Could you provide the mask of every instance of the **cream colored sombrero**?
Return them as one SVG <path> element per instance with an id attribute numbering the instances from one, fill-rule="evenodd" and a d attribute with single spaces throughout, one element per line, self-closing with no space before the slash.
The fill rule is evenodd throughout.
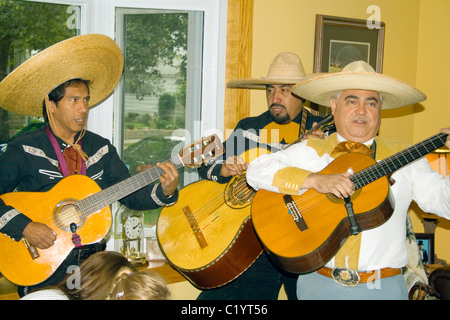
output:
<path id="1" fill-rule="evenodd" d="M 372 67 L 367 63 L 362 61 L 356 61 L 347 65 L 341 72 L 322 74 L 312 77 L 297 84 L 293 87 L 292 92 L 308 100 L 321 105 L 330 106 L 330 99 L 333 94 L 340 91 L 357 89 L 375 91 L 380 93 L 383 98 L 382 109 L 389 109 L 401 107 L 418 103 L 427 99 L 426 95 L 414 87 L 404 82 L 380 73 L 376 73 Z"/>
<path id="2" fill-rule="evenodd" d="M 270 66 L 268 72 L 267 77 L 255 78 L 246 78 L 229 81 L 226 87 L 231 88 L 262 89 L 265 89 L 268 84 L 276 85 L 287 84 L 295 84 L 306 79 L 307 78 L 301 60 L 295 53 L 289 52 L 281 52 L 275 57 Z"/>
<path id="3" fill-rule="evenodd" d="M 107 98 L 113 91 L 121 77 L 124 64 L 122 52 L 118 46 L 110 37 L 99 34 L 88 34 L 71 38 L 58 43 L 42 51 L 26 61 L 9 74 L 0 84 L 0 107 L 17 114 L 35 116 L 42 116 L 43 103 L 45 96 L 62 83 L 68 80 L 78 78 L 90 81 L 90 107 L 93 107 Z"/>

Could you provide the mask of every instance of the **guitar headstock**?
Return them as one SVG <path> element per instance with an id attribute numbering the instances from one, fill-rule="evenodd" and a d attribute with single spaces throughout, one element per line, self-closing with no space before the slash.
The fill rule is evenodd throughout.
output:
<path id="1" fill-rule="evenodd" d="M 207 162 L 224 153 L 223 145 L 219 137 L 215 134 L 205 137 L 203 137 L 199 140 L 188 146 L 184 148 L 180 151 L 179 156 L 183 165 L 189 167 L 199 167 L 202 163 Z"/>

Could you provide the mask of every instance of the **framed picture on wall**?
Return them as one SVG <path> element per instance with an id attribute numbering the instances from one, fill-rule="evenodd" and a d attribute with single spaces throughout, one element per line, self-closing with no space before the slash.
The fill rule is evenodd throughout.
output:
<path id="1" fill-rule="evenodd" d="M 314 64 L 313 73 L 328 72 L 339 72 L 349 63 L 353 61 L 362 60 L 368 62 L 377 72 L 382 73 L 383 52 L 385 25 L 381 20 L 375 25 L 370 23 L 366 20 L 321 15 L 317 14 L 316 18 Z"/>
<path id="2" fill-rule="evenodd" d="M 419 249 L 422 259 L 423 264 L 433 264 L 434 262 L 434 234 L 432 233 L 415 233 Z"/>

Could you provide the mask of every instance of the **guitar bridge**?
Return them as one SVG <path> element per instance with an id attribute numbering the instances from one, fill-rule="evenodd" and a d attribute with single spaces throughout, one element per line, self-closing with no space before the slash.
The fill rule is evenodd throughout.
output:
<path id="1" fill-rule="evenodd" d="M 292 217 L 300 231 L 304 231 L 308 229 L 308 227 L 301 214 L 300 211 L 297 206 L 291 195 L 284 195 L 283 198 L 289 213 Z"/>
<path id="2" fill-rule="evenodd" d="M 182 209 L 197 240 L 199 244 L 202 249 L 209 245 L 208 244 L 192 212 L 189 206 L 187 206 L 183 208 Z"/>

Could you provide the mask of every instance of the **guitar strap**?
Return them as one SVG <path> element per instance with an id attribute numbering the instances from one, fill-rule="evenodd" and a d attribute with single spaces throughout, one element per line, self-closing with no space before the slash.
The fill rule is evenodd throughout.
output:
<path id="1" fill-rule="evenodd" d="M 308 113 L 306 109 L 307 108 L 302 108 L 302 116 L 300 128 L 299 132 L 299 136 L 303 135 L 306 131 L 306 124 Z"/>
<path id="2" fill-rule="evenodd" d="M 360 232 L 356 235 L 351 235 L 340 249 L 335 256 L 335 268 L 348 268 L 352 270 L 358 271 L 358 265 L 360 252 L 361 238 L 362 233 Z M 374 151 L 371 155 L 375 161 L 376 155 L 376 143 L 374 139 L 372 146 L 369 148 Z"/>

